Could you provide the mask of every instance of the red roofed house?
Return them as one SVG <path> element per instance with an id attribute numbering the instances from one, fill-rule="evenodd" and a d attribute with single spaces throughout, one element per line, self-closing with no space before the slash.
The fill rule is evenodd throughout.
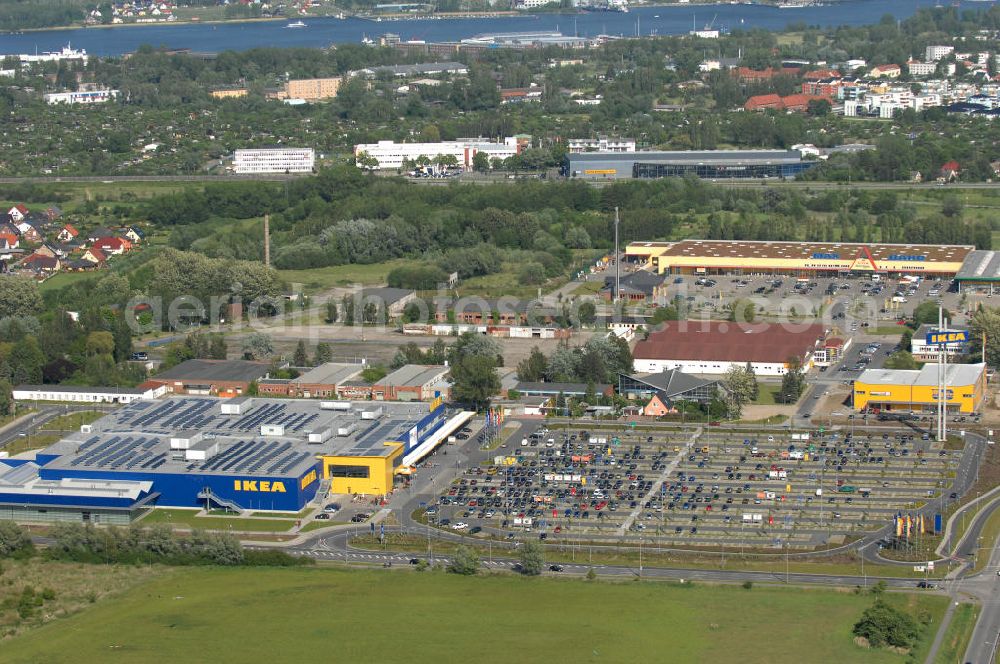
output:
<path id="1" fill-rule="evenodd" d="M 105 254 L 109 256 L 114 255 L 121 255 L 131 250 L 132 244 L 129 240 L 116 237 L 104 237 L 97 240 L 93 243 L 93 247 L 99 249 Z"/>
<path id="2" fill-rule="evenodd" d="M 783 109 L 781 96 L 774 94 L 766 94 L 764 95 L 758 95 L 750 97 L 744 105 L 744 109 L 748 111 L 760 111 L 770 109 Z"/>
<path id="3" fill-rule="evenodd" d="M 21 264 L 22 268 L 28 269 L 39 274 L 50 274 L 59 271 L 61 265 L 59 258 L 36 254 L 32 254 L 23 260 Z"/>
<path id="4" fill-rule="evenodd" d="M 72 240 L 80 234 L 75 227 L 70 224 L 66 224 L 57 235 L 57 240 L 64 243 Z"/>
<path id="5" fill-rule="evenodd" d="M 741 82 L 769 81 L 781 72 L 769 67 L 763 70 L 756 70 L 742 65 L 735 70 L 735 75 Z"/>
<path id="6" fill-rule="evenodd" d="M 801 93 L 787 96 L 782 98 L 782 104 L 785 110 L 791 112 L 806 112 L 810 102 L 821 100 L 831 102 L 828 98 L 822 96 L 802 94 Z"/>
<path id="7" fill-rule="evenodd" d="M 668 414 L 674 411 L 666 406 L 663 401 L 658 395 L 654 394 L 646 405 L 642 408 L 642 414 L 648 417 L 660 417 Z"/>
<path id="8" fill-rule="evenodd" d="M 8 248 L 13 249 L 18 248 L 19 244 L 19 236 L 13 233 L 7 232 L 0 232 L 0 245 L 5 243 Z"/>
<path id="9" fill-rule="evenodd" d="M 942 165 L 939 176 L 941 179 L 949 181 L 957 179 L 960 169 L 959 162 L 951 160 Z"/>
<path id="10" fill-rule="evenodd" d="M 838 70 L 830 69 L 819 69 L 817 70 L 809 71 L 802 77 L 807 81 L 816 81 L 830 79 L 839 79 L 842 75 Z"/>
<path id="11" fill-rule="evenodd" d="M 19 222 L 26 218 L 29 213 L 28 208 L 22 204 L 17 204 L 8 211 L 8 214 L 13 222 Z"/>
<path id="12" fill-rule="evenodd" d="M 662 329 L 650 333 L 647 339 L 638 342 L 633 352 L 635 371 L 639 373 L 660 373 L 674 368 L 689 374 L 724 374 L 734 366 L 742 367 L 749 363 L 758 376 L 779 376 L 787 373 L 789 360 L 795 357 L 805 369 L 811 366 L 814 352 L 823 347 L 827 330 L 822 324 L 800 325 L 795 327 L 764 323 L 753 324 L 713 321 L 670 321 L 663 324 Z"/>
<path id="13" fill-rule="evenodd" d="M 103 251 L 96 247 L 90 247 L 82 254 L 81 259 L 82 260 L 94 263 L 99 265 L 104 263 L 107 261 L 107 257 Z"/>
<path id="14" fill-rule="evenodd" d="M 816 95 L 799 94 L 795 94 L 784 97 L 780 97 L 774 93 L 767 95 L 760 95 L 752 97 L 747 101 L 744 107 L 746 111 L 761 111 L 769 109 L 784 110 L 791 112 L 804 112 L 808 110 L 809 102 L 816 100 L 824 100 L 830 102 L 828 97 Z"/>
<path id="15" fill-rule="evenodd" d="M 827 79 L 816 81 L 804 81 L 801 86 L 801 91 L 803 94 L 824 96 L 825 97 L 836 97 L 838 90 L 845 84 L 841 78 L 835 79 Z"/>

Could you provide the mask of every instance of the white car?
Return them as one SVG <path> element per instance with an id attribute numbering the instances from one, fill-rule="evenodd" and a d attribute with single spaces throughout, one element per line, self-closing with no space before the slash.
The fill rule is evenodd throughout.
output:
<path id="1" fill-rule="evenodd" d="M 451 528 L 457 530 L 463 530 L 468 528 L 468 524 L 464 522 L 459 522 L 452 524 Z"/>

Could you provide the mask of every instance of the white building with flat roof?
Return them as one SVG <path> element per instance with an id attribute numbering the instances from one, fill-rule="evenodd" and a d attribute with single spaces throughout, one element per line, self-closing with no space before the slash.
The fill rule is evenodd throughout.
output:
<path id="1" fill-rule="evenodd" d="M 103 103 L 115 98 L 120 94 L 118 90 L 105 89 L 105 90 L 76 91 L 45 94 L 43 97 L 46 103 L 50 105 L 64 103 L 69 104 L 82 104 Z"/>
<path id="2" fill-rule="evenodd" d="M 627 152 L 631 153 L 636 151 L 636 143 L 635 139 L 600 137 L 599 138 L 577 139 L 568 139 L 567 144 L 567 150 L 571 153 L 594 152 Z"/>
<path id="3" fill-rule="evenodd" d="M 233 162 L 233 169 L 236 174 L 276 173 L 310 173 L 315 167 L 315 151 L 311 148 L 269 148 L 267 149 L 246 149 L 236 150 Z"/>
<path id="4" fill-rule="evenodd" d="M 954 46 L 940 45 L 928 45 L 925 50 L 925 59 L 929 61 L 936 61 L 948 56 L 955 51 Z"/>
<path id="5" fill-rule="evenodd" d="M 378 170 L 402 169 L 404 161 L 415 162 L 423 156 L 434 162 L 440 156 L 454 156 L 461 167 L 471 168 L 475 154 L 484 153 L 491 159 L 506 159 L 519 153 L 519 144 L 516 138 L 511 137 L 499 142 L 491 142 L 486 139 L 462 139 L 432 143 L 397 143 L 393 141 L 380 141 L 374 144 L 359 144 L 355 146 L 354 153 L 357 159 L 363 153 L 378 161 Z"/>

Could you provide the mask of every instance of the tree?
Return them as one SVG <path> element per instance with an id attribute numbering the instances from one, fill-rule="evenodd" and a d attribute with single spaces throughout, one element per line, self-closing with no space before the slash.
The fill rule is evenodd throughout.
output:
<path id="1" fill-rule="evenodd" d="M 447 567 L 448 572 L 463 575 L 475 575 L 478 570 L 480 561 L 478 556 L 471 548 L 461 545 L 456 548 Z"/>
<path id="2" fill-rule="evenodd" d="M 918 364 L 910 352 L 905 350 L 899 350 L 888 357 L 883 366 L 888 369 L 901 369 L 910 370 L 919 368 Z"/>
<path id="3" fill-rule="evenodd" d="M 526 575 L 531 576 L 536 576 L 541 574 L 544 568 L 544 549 L 541 543 L 535 540 L 531 540 L 523 543 L 520 547 L 520 556 L 521 572 Z"/>
<path id="4" fill-rule="evenodd" d="M 923 324 L 937 325 L 939 318 L 939 306 L 936 302 L 930 301 L 925 301 L 918 305 L 913 312 L 913 323 L 914 327 L 918 327 Z M 952 317 L 951 312 L 944 308 L 943 313 L 943 317 L 949 321 Z"/>
<path id="5" fill-rule="evenodd" d="M 14 409 L 14 401 L 12 395 L 13 386 L 9 381 L 0 379 L 0 416 L 12 414 Z"/>
<path id="6" fill-rule="evenodd" d="M 786 372 L 782 377 L 781 387 L 777 396 L 777 401 L 786 404 L 795 403 L 801 395 L 804 388 L 804 376 L 802 371 L 801 362 L 797 357 L 791 357 L 788 361 L 788 367 Z"/>
<path id="7" fill-rule="evenodd" d="M 975 312 L 970 322 L 972 337 L 970 352 L 971 356 L 982 356 L 982 345 L 983 337 L 986 337 L 986 362 L 993 367 L 1000 366 L 1000 343 L 996 343 L 1000 338 L 1000 310 L 993 308 L 982 308 Z"/>
<path id="8" fill-rule="evenodd" d="M 91 356 L 98 355 L 112 355 L 115 345 L 114 338 L 111 332 L 101 331 L 89 333 L 86 340 L 86 353 Z"/>
<path id="9" fill-rule="evenodd" d="M 41 311 L 43 303 L 38 284 L 30 278 L 5 276 L 0 291 L 0 318 L 11 316 L 33 316 Z"/>
<path id="10" fill-rule="evenodd" d="M 314 359 L 314 365 L 318 366 L 332 361 L 332 348 L 329 343 L 323 342 L 319 342 L 316 347 Z"/>
<path id="11" fill-rule="evenodd" d="M 292 365 L 296 367 L 304 367 L 308 366 L 308 355 L 304 340 L 300 339 L 298 342 L 293 355 Z"/>
<path id="12" fill-rule="evenodd" d="M 579 305 L 578 310 L 579 323 L 587 325 L 593 324 L 596 320 L 596 306 L 592 301 L 586 300 Z"/>
<path id="13" fill-rule="evenodd" d="M 244 339 L 242 348 L 245 359 L 257 360 L 269 357 L 274 353 L 273 341 L 269 335 L 261 332 L 254 332 Z"/>
<path id="14" fill-rule="evenodd" d="M 331 324 L 337 322 L 338 316 L 338 309 L 336 301 L 331 299 L 326 304 L 326 322 Z"/>
<path id="15" fill-rule="evenodd" d="M 379 365 L 369 365 L 361 372 L 361 376 L 364 381 L 368 383 L 373 384 L 385 377 L 387 374 L 386 368 Z"/>
<path id="16" fill-rule="evenodd" d="M 210 343 L 209 355 L 210 359 L 214 359 L 223 360 L 227 359 L 227 344 L 224 335 L 220 333 L 212 335 Z"/>
<path id="17" fill-rule="evenodd" d="M 12 521 L 0 521 L 0 558 L 4 558 L 13 556 L 23 552 L 27 552 L 33 550 L 33 545 L 29 533 L 20 526 Z"/>
<path id="18" fill-rule="evenodd" d="M 450 374 L 450 378 L 453 382 L 452 393 L 454 400 L 472 405 L 474 409 L 478 410 L 487 405 L 492 397 L 500 391 L 501 385 L 497 370 L 497 362 L 495 357 L 479 355 L 470 355 L 453 364 Z"/>
<path id="19" fill-rule="evenodd" d="M 548 369 L 548 363 L 544 354 L 535 345 L 528 356 L 520 361 L 517 366 L 517 375 L 520 380 L 526 382 L 538 382 L 543 380 Z"/>
<path id="20" fill-rule="evenodd" d="M 747 361 L 745 368 L 745 371 L 752 381 L 752 390 L 750 400 L 755 401 L 759 398 L 759 386 L 754 368 L 751 362 Z"/>
<path id="21" fill-rule="evenodd" d="M 651 325 L 658 325 L 666 321 L 675 321 L 680 319 L 679 313 L 677 309 L 670 305 L 659 307 L 653 312 L 653 314 L 650 321 Z"/>
<path id="22" fill-rule="evenodd" d="M 942 202 L 941 212 L 945 217 L 952 218 L 956 218 L 962 216 L 963 205 L 958 196 L 952 194 L 945 197 Z"/>
<path id="23" fill-rule="evenodd" d="M 474 171 L 477 172 L 484 173 L 490 170 L 490 163 L 489 156 L 484 152 L 478 152 L 473 156 L 472 166 Z"/>
<path id="24" fill-rule="evenodd" d="M 828 115 L 831 111 L 831 103 L 825 99 L 813 99 L 808 102 L 807 109 L 808 115 L 815 117 L 823 117 Z"/>
<path id="25" fill-rule="evenodd" d="M 911 648 L 915 643 L 919 634 L 919 628 L 917 622 L 908 614 L 890 605 L 880 596 L 875 601 L 873 605 L 864 611 L 861 618 L 853 627 L 853 633 L 857 636 L 865 638 L 871 646 L 876 648 L 886 646 L 898 648 Z"/>
<path id="26" fill-rule="evenodd" d="M 350 295 L 344 295 L 342 302 L 342 306 L 341 310 L 344 325 L 354 325 L 355 321 L 355 306 L 354 297 Z"/>
<path id="27" fill-rule="evenodd" d="M 725 393 L 728 416 L 732 419 L 739 419 L 742 414 L 742 407 L 751 401 L 754 389 L 755 377 L 752 372 L 748 373 L 745 367 L 733 366 L 726 373 L 722 383 Z"/>
<path id="28" fill-rule="evenodd" d="M 358 168 L 365 170 L 372 171 L 378 169 L 380 164 L 378 159 L 364 151 L 360 151 L 356 156 L 355 162 Z"/>

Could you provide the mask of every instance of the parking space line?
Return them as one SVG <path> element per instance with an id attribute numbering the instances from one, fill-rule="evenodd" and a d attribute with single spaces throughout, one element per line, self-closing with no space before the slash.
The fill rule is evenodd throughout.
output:
<path id="1" fill-rule="evenodd" d="M 666 480 L 675 470 L 692 448 L 694 444 L 703 433 L 703 429 L 699 427 L 692 434 L 690 439 L 670 463 L 664 469 L 649 491 L 641 501 L 637 501 L 637 505 L 626 518 L 618 530 L 618 535 L 623 536 L 628 532 L 635 520 L 655 494 L 661 491 L 661 487 Z"/>

